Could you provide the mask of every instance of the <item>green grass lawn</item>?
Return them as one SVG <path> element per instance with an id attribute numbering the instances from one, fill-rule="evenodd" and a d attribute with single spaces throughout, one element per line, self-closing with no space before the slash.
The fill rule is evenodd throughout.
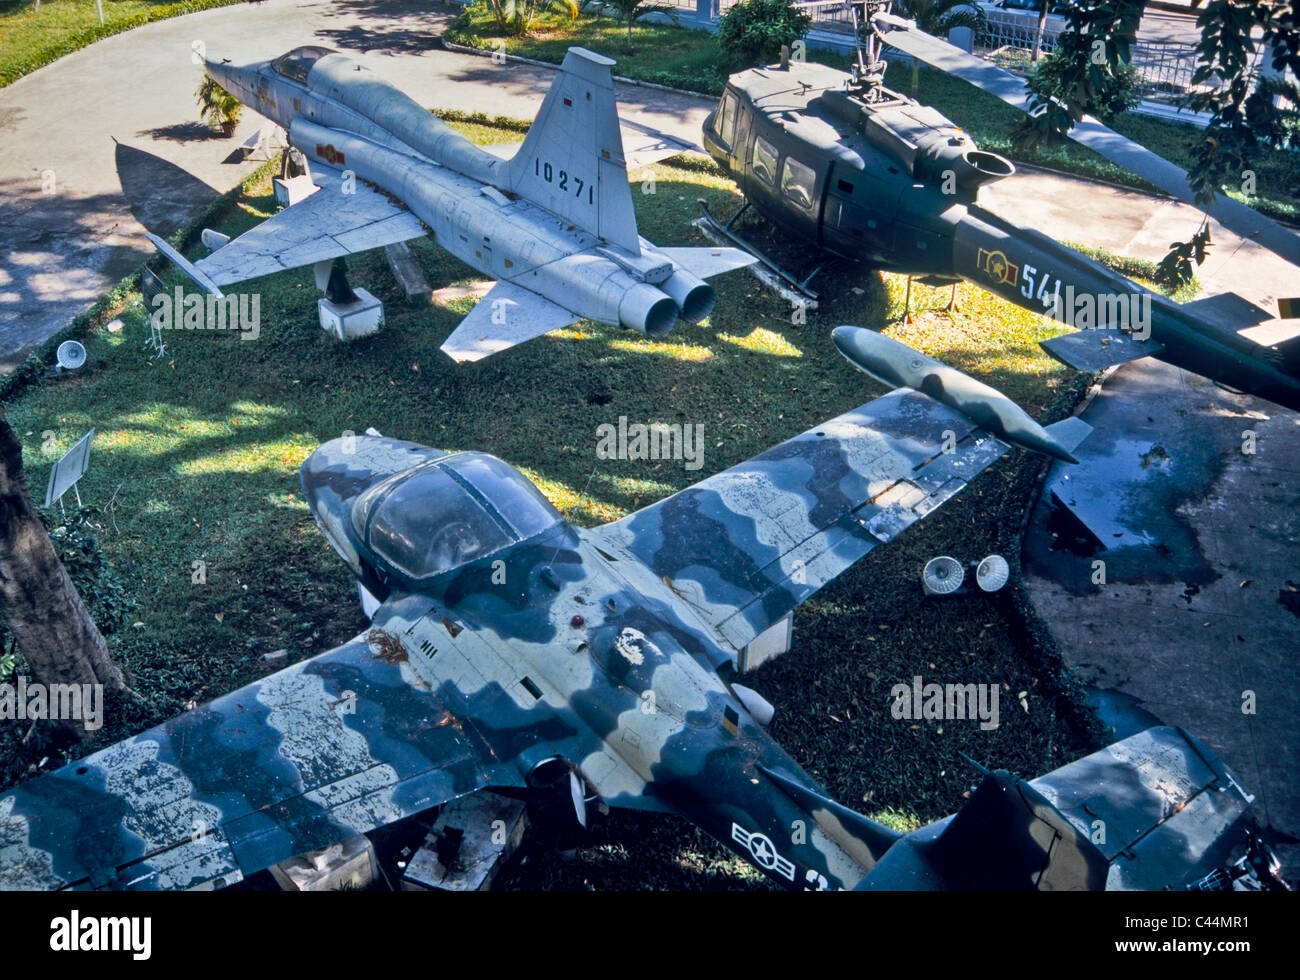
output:
<path id="1" fill-rule="evenodd" d="M 3 0 L 0 4 L 0 88 L 23 76 L 95 41 L 149 22 L 200 10 L 243 2 L 235 0 L 102 0 L 103 20 L 101 24 L 95 0 L 43 0 L 38 7 L 34 0 Z"/>
<path id="2" fill-rule="evenodd" d="M 418 307 L 405 302 L 379 252 L 353 258 L 351 278 L 386 302 L 387 325 L 374 337 L 342 345 L 319 329 L 311 270 L 282 273 L 241 287 L 260 296 L 261 337 L 246 342 L 233 333 L 169 331 L 163 358 L 146 349 L 147 316 L 134 289 L 86 331 L 89 367 L 77 376 L 37 380 L 10 398 L 3 409 L 23 443 L 30 487 L 42 487 L 52 461 L 93 425 L 99 433 L 80 495 L 104 510 L 99 545 L 136 603 L 125 624 L 107 637 L 113 657 L 132 671 L 141 702 L 111 700 L 97 744 L 106 744 L 272 671 L 261 655 L 284 648 L 295 661 L 342 643 L 364 628 L 352 578 L 315 526 L 302 497 L 297 467 L 320 442 L 368 427 L 449 450 L 484 449 L 521 468 L 573 522 L 590 526 L 625 514 L 883 393 L 835 352 L 829 331 L 841 322 L 882 329 L 1004 389 L 1044 422 L 1064 416 L 1090 379 L 1059 366 L 1036 347 L 1055 325 L 969 285 L 960 287 L 961 311 L 946 313 L 949 289 L 913 288 L 913 324 L 899 324 L 904 280 L 845 265 L 827 267 L 819 286 L 838 302 L 796 325 L 789 308 L 742 271 L 716 281 L 719 300 L 712 318 L 654 341 L 586 321 L 476 364 L 457 366 L 436 349 L 470 306 Z M 1097 744 L 1090 717 L 1017 586 L 992 596 L 925 601 L 917 578 L 923 562 L 942 552 L 973 559 L 1000 550 L 1017 566 L 1020 522 L 1040 470 L 1040 460 L 1014 450 L 941 511 L 863 561 L 799 609 L 793 651 L 750 676 L 749 683 L 778 706 L 773 735 L 844 803 L 906 829 L 953 812 L 978 777 L 958 753 L 1032 777 L 1061 765 Z M 743 863 L 681 821 L 617 813 L 598 821 L 590 841 L 569 860 L 526 863 L 501 882 L 510 888 L 765 887 Z M 656 194 L 635 194 L 641 232 L 661 245 L 703 244 L 689 224 L 701 196 L 723 214 L 739 200 L 733 184 L 699 158 L 675 158 L 654 166 Z M 1001 726 L 985 733 L 972 723 L 907 723 L 891 718 L 890 687 L 915 675 L 1001 685 Z M 598 461 L 596 427 L 624 415 L 631 421 L 703 423 L 707 447 L 703 470 L 691 473 L 672 461 Z M 237 235 L 274 211 L 265 169 L 213 225 Z M 0 726 L 0 783 L 13 782 L 46 752 L 37 739 L 21 745 L 18 726 Z M 412 245 L 434 288 L 476 281 L 475 272 L 423 240 Z M 458 123 L 478 142 L 518 140 L 518 129 Z M 206 562 L 206 583 L 191 580 L 196 561 Z M 114 316 L 125 324 L 114 333 L 101 325 Z"/>
<path id="3" fill-rule="evenodd" d="M 720 96 L 728 73 L 715 35 L 666 25 L 637 24 L 633 29 L 633 52 L 628 54 L 625 28 L 620 21 L 583 15 L 576 23 L 561 15 L 542 14 L 531 37 L 505 38 L 481 2 L 467 9 L 445 35 L 451 42 L 489 48 L 503 40 L 510 53 L 558 64 L 571 44 L 580 44 L 617 60 L 617 74 Z M 1154 186 L 1082 145 L 1066 139 L 1059 146 L 1012 152 L 1010 133 L 1024 114 L 1001 100 L 961 80 L 923 66 L 919 72 L 918 99 L 939 109 L 974 138 L 983 149 L 1001 153 L 1021 162 L 1153 192 Z M 1234 185 L 1226 187 L 1224 192 L 1272 217 L 1300 222 L 1300 154 L 1261 148 L 1255 161 L 1257 195 L 1247 200 Z M 1197 132 L 1193 127 L 1126 113 L 1110 124 L 1115 130 L 1149 148 L 1186 170 L 1195 162 L 1190 151 Z M 889 63 L 885 83 L 896 91 L 911 93 L 911 65 L 906 59 Z M 849 57 L 814 51 L 811 58 L 847 70 Z"/>

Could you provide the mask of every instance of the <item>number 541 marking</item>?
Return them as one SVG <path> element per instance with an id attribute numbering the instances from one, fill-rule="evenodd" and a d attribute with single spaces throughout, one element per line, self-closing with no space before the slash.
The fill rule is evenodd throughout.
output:
<path id="1" fill-rule="evenodd" d="M 1053 278 L 1046 272 L 1038 284 L 1037 297 L 1046 310 L 1052 308 L 1058 303 L 1061 286 L 1061 280 L 1057 276 L 1054 288 L 1049 294 L 1048 287 Z M 1026 299 L 1034 299 L 1037 269 L 1025 263 L 1022 267 L 1022 281 L 1020 292 Z"/>

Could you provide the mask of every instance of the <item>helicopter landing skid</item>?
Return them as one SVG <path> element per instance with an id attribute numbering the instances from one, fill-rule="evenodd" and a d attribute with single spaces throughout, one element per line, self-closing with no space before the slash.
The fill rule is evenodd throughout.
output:
<path id="1" fill-rule="evenodd" d="M 751 207 L 748 201 L 724 224 L 712 215 L 705 200 L 698 199 L 702 214 L 693 224 L 707 237 L 716 244 L 723 245 L 728 242 L 756 257 L 758 264 L 749 267 L 758 279 L 793 304 L 802 305 L 806 308 L 817 309 L 818 294 L 809 288 L 809 283 L 823 269 L 820 264 L 803 280 L 798 279 L 767 256 L 742 236 L 732 230 L 732 226 Z"/>

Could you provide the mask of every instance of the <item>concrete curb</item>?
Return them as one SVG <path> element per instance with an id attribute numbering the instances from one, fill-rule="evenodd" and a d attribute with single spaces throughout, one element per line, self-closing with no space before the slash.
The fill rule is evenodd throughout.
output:
<path id="1" fill-rule="evenodd" d="M 458 44 L 448 40 L 441 35 L 438 40 L 446 50 L 488 58 L 503 57 L 508 61 L 538 67 L 559 70 L 560 64 L 507 53 L 500 53 Z M 712 93 L 688 90 L 614 74 L 613 78 L 616 82 L 670 93 L 685 97 L 715 101 L 721 97 Z"/>

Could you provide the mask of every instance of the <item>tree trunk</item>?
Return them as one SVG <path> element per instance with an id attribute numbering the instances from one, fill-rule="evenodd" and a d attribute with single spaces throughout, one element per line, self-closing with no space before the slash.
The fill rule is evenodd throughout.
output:
<path id="1" fill-rule="evenodd" d="M 0 413 L 0 616 L 14 635 L 36 681 L 46 684 L 100 684 L 119 690 L 126 686 L 121 670 L 109 658 L 105 640 L 95 626 L 29 500 L 23 471 L 21 446 L 5 418 Z"/>
<path id="2" fill-rule="evenodd" d="M 1039 60 L 1041 52 L 1041 45 L 1044 33 L 1049 7 L 1049 0 L 1042 0 L 1041 5 L 1034 42 L 1032 48 L 1031 61 L 1036 64 Z"/>

